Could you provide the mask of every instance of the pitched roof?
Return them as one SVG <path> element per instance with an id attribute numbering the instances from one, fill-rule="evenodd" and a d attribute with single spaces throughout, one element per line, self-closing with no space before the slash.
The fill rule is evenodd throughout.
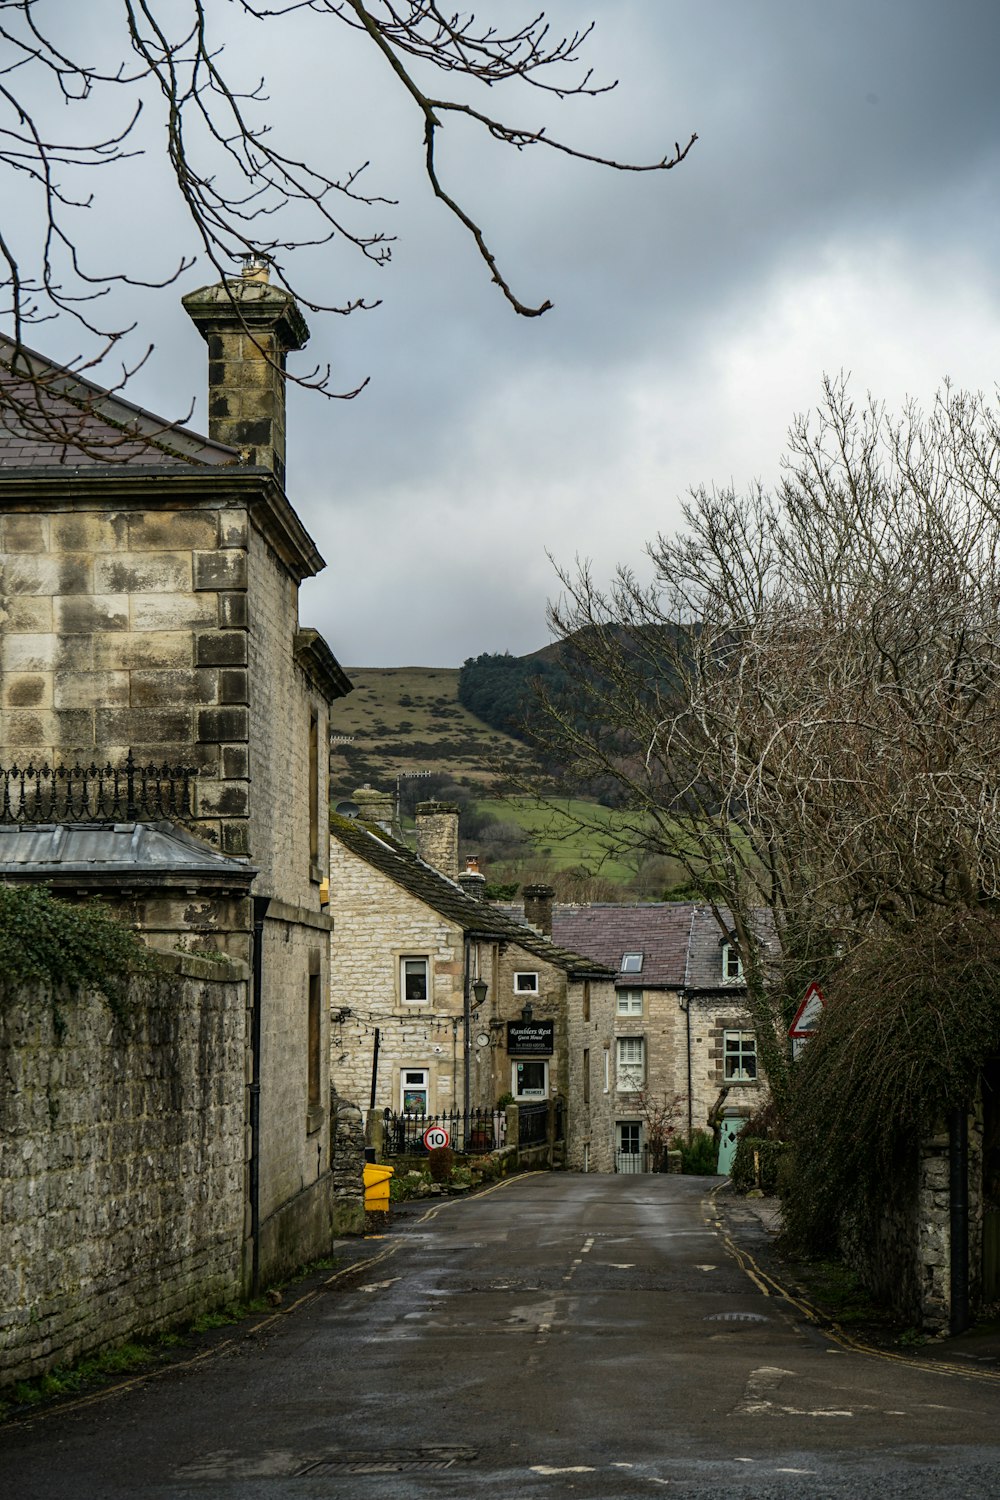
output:
<path id="1" fill-rule="evenodd" d="M 492 904 L 471 898 L 454 882 L 425 862 L 380 827 L 342 818 L 334 814 L 331 818 L 331 833 L 342 845 L 423 903 L 460 927 L 468 935 L 501 942 L 513 942 L 540 959 L 563 969 L 573 978 L 611 978 L 608 968 L 600 962 L 552 942 L 520 923 Z"/>
<path id="2" fill-rule="evenodd" d="M 553 906 L 553 939 L 587 953 L 615 970 L 618 987 L 668 988 L 723 991 L 743 988 L 742 984 L 722 981 L 721 944 L 726 940 L 711 909 L 700 903 L 680 902 L 621 905 L 600 903 L 584 906 Z M 774 926 L 769 912 L 756 912 L 755 921 L 764 947 L 774 946 Z M 642 968 L 637 972 L 621 972 L 622 957 L 627 953 L 642 953 Z M 730 919 L 727 909 L 720 912 L 727 924 Z"/>
<path id="3" fill-rule="evenodd" d="M 553 909 L 553 940 L 568 944 L 605 964 L 615 972 L 617 985 L 633 987 L 684 987 L 688 944 L 694 908 L 691 903 L 667 903 L 619 905 L 606 902 L 579 906 L 555 905 Z M 620 973 L 624 953 L 642 953 L 642 967 L 638 973 Z"/>
<path id="4" fill-rule="evenodd" d="M 241 462 L 238 451 L 173 424 L 49 360 L 0 333 L 0 469 L 111 466 L 131 463 L 152 466 L 231 465 Z"/>

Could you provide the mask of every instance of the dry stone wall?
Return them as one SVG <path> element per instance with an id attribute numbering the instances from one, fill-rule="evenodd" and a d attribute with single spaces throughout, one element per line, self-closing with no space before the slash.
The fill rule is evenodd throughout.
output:
<path id="1" fill-rule="evenodd" d="M 133 982 L 127 998 L 128 1026 L 115 1020 L 103 999 L 93 994 L 63 1000 L 57 1026 L 50 1001 L 36 988 L 9 993 L 0 1004 L 0 1383 L 32 1376 L 137 1334 L 175 1325 L 243 1291 L 247 973 L 244 965 L 165 955 L 160 977 Z"/>

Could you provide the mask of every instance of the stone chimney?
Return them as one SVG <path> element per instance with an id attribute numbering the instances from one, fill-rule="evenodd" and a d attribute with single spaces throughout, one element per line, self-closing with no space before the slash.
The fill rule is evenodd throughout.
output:
<path id="1" fill-rule="evenodd" d="M 478 858 L 472 856 L 466 860 L 466 869 L 459 873 L 457 879 L 465 894 L 471 898 L 480 902 L 484 900 L 486 880 L 484 875 L 480 872 Z"/>
<path id="2" fill-rule="evenodd" d="M 458 842 L 459 808 L 453 804 L 431 801 L 418 803 L 415 812 L 417 853 L 421 859 L 444 875 L 453 880 L 458 877 Z"/>
<path id="3" fill-rule="evenodd" d="M 543 884 L 526 886 L 523 891 L 525 921 L 543 935 L 551 938 L 552 932 L 554 888 Z"/>
<path id="4" fill-rule="evenodd" d="M 268 268 L 262 261 L 248 261 L 241 275 L 195 291 L 182 298 L 182 304 L 207 343 L 209 358 L 208 391 L 209 437 L 239 450 L 244 463 L 269 468 L 283 487 L 285 476 L 285 355 L 304 346 L 310 334 L 303 316 L 290 292 L 270 284 Z"/>
<path id="5" fill-rule="evenodd" d="M 372 788 L 368 783 L 353 792 L 352 799 L 359 810 L 358 815 L 359 821 L 380 826 L 388 833 L 393 833 L 394 811 L 394 802 L 392 794 Z"/>

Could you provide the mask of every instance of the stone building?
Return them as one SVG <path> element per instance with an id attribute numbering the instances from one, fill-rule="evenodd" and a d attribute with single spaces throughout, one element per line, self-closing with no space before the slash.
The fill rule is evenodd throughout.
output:
<path id="1" fill-rule="evenodd" d="M 285 356 L 303 345 L 309 331 L 291 296 L 253 265 L 241 277 L 187 295 L 183 304 L 209 346 L 209 438 L 169 424 L 43 359 L 0 339 L 0 760 L 4 822 L 14 826 L 0 878 L 51 878 L 72 834 L 88 853 L 65 886 L 77 895 L 103 885 L 155 947 L 227 954 L 244 973 L 242 1008 L 230 1032 L 245 1090 L 240 1128 L 243 1283 L 265 1279 L 330 1248 L 334 1207 L 329 1100 L 327 752 L 329 708 L 351 685 L 323 638 L 298 620 L 298 585 L 325 565 L 285 494 Z M 45 825 L 33 872 L 24 840 Z M 122 844 L 143 856 L 113 872 Z"/>
<path id="2" fill-rule="evenodd" d="M 726 1170 L 737 1131 L 762 1100 L 766 1085 L 758 1065 L 756 1042 L 745 1007 L 742 968 L 734 942 L 720 930 L 711 910 L 693 903 L 652 903 L 633 905 L 554 906 L 550 926 L 555 941 L 589 955 L 615 972 L 614 991 L 604 1012 L 570 1016 L 570 1117 L 575 1123 L 569 1159 L 583 1170 L 633 1172 L 648 1169 L 649 1110 L 665 1111 L 677 1130 L 708 1129 L 716 1118 L 722 1119 L 723 1146 L 719 1170 Z"/>
<path id="3" fill-rule="evenodd" d="M 359 818 L 332 818 L 331 856 L 333 1075 L 337 1089 L 350 1097 L 371 1101 L 378 1029 L 377 1069 L 373 1103 L 379 1109 L 436 1113 L 463 1109 L 467 1090 L 470 1108 L 491 1109 L 504 1094 L 524 1104 L 568 1095 L 567 1016 L 597 1002 L 590 997 L 611 990 L 611 976 L 604 966 L 561 947 L 482 900 L 485 879 L 475 868 L 458 871 L 458 810 L 448 804 L 424 803 L 417 808 L 417 853 L 411 852 L 391 830 L 391 798 L 364 788 L 355 794 Z M 486 983 L 485 1000 L 477 1001 L 474 985 Z"/>

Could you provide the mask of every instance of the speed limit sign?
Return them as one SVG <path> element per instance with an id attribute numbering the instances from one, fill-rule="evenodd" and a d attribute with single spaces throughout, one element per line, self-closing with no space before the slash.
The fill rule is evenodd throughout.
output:
<path id="1" fill-rule="evenodd" d="M 424 1146 L 428 1151 L 445 1148 L 450 1144 L 450 1136 L 447 1129 L 439 1125 L 431 1125 L 424 1133 L 422 1138 Z"/>

